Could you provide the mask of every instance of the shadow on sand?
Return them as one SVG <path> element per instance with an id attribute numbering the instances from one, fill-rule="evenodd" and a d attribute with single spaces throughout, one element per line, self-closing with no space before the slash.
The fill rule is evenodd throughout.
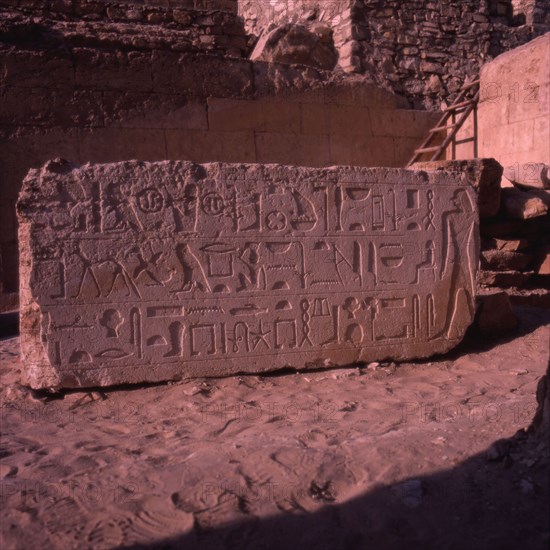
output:
<path id="1" fill-rule="evenodd" d="M 544 550 L 549 547 L 550 497 L 548 424 L 541 428 L 541 406 L 534 420 L 538 427 L 520 431 L 511 438 L 497 441 L 485 452 L 475 455 L 451 469 L 385 486 L 376 487 L 360 497 L 341 503 L 329 502 L 317 512 L 310 513 L 298 508 L 293 512 L 260 519 L 255 517 L 221 527 L 210 528 L 196 520 L 194 530 L 180 536 L 150 544 L 125 547 L 134 550 L 171 549 L 188 550 L 234 549 L 261 550 L 275 549 L 340 550 Z M 548 399 L 540 390 L 549 386 L 541 381 L 537 397 L 541 402 Z M 245 502 L 240 511 L 247 512 Z"/>

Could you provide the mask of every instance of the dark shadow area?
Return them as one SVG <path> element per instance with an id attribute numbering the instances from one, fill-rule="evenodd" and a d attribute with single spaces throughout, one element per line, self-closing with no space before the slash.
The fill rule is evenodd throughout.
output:
<path id="1" fill-rule="evenodd" d="M 542 550 L 549 547 L 549 459 L 548 434 L 529 434 L 522 430 L 512 438 L 495 442 L 487 452 L 478 454 L 449 470 L 376 488 L 360 497 L 341 504 L 328 503 L 319 512 L 309 513 L 297 507 L 293 513 L 283 512 L 277 516 L 264 519 L 254 518 L 220 528 L 211 528 L 200 521 L 201 511 L 192 510 L 196 520 L 193 531 L 184 535 L 150 544 L 120 547 L 135 550 L 171 549 L 190 550 L 230 549 L 271 550 L 279 549 L 382 550 L 416 549 L 421 550 Z M 324 499 L 323 493 L 310 492 L 310 498 Z M 236 501 L 235 506 L 246 512 L 246 504 Z"/>
<path id="2" fill-rule="evenodd" d="M 539 328 L 545 326 L 550 326 L 550 310 L 546 309 L 518 306 L 513 306 L 512 309 L 519 322 L 517 328 L 510 332 L 494 337 L 489 337 L 480 333 L 475 323 L 469 327 L 463 340 L 459 345 L 445 355 L 430 358 L 426 361 L 432 361 L 435 359 L 442 359 L 455 360 L 465 354 L 489 351 L 497 346 L 531 334 Z"/>
<path id="3" fill-rule="evenodd" d="M 19 334 L 19 311 L 10 311 L 12 312 L 0 313 L 0 339 L 5 338 L 11 337 L 15 336 Z"/>

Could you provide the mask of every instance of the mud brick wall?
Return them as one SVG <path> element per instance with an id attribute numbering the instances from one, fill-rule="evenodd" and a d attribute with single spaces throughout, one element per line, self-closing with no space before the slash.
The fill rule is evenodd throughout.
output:
<path id="1" fill-rule="evenodd" d="M 336 78 L 333 74 L 302 67 L 280 66 L 233 57 L 155 49 L 130 50 L 84 47 L 59 48 L 55 45 L 4 43 L 0 49 L 0 73 L 4 76 L 0 90 L 0 233 L 2 301 L 7 304 L 6 294 L 18 291 L 15 204 L 22 180 L 31 167 L 38 167 L 51 158 L 63 157 L 78 163 L 139 159 L 143 160 L 184 159 L 197 161 L 266 162 L 315 166 L 346 164 L 369 166 L 403 166 L 422 137 L 435 120 L 435 114 L 402 109 L 407 104 L 389 92 L 350 77 Z"/>

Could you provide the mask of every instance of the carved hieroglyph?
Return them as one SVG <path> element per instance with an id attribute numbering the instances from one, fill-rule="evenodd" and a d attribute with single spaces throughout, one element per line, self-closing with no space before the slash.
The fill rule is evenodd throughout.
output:
<path id="1" fill-rule="evenodd" d="M 460 341 L 474 314 L 475 273 L 478 260 L 478 230 L 475 192 L 461 173 L 411 171 L 400 169 L 335 167 L 320 169 L 274 165 L 195 164 L 188 162 L 131 162 L 77 167 L 64 161 L 53 161 L 26 177 L 19 201 L 21 261 L 21 337 L 25 381 L 35 388 L 96 386 L 271 370 L 287 366 L 298 368 L 391 358 L 399 361 L 447 351 Z"/>

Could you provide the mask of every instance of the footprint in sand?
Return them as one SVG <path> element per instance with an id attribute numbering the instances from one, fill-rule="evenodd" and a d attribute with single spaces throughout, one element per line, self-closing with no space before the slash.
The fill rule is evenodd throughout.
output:
<path id="1" fill-rule="evenodd" d="M 124 541 L 124 535 L 121 527 L 115 520 L 111 519 L 112 520 L 101 520 L 92 527 L 88 535 L 87 539 L 93 549 L 99 549 L 97 550 L 115 548 L 121 545 Z"/>
<path id="2" fill-rule="evenodd" d="M 132 517 L 128 518 L 123 527 L 124 537 L 124 544 L 157 541 L 187 532 L 193 528 L 193 515 L 168 504 L 165 498 L 157 497 L 149 497 L 139 503 L 139 510 Z"/>

